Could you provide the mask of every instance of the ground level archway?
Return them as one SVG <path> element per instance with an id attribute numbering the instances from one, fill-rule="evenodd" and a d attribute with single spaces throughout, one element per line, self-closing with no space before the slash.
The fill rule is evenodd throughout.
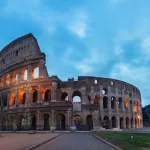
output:
<path id="1" fill-rule="evenodd" d="M 58 115 L 57 113 L 56 120 L 56 130 L 60 130 L 61 131 L 66 129 L 65 120 L 65 115 L 63 113 L 59 113 Z"/>
<path id="2" fill-rule="evenodd" d="M 89 130 L 93 129 L 93 119 L 92 115 L 88 115 L 86 118 L 86 123 L 88 127 L 88 131 Z"/>

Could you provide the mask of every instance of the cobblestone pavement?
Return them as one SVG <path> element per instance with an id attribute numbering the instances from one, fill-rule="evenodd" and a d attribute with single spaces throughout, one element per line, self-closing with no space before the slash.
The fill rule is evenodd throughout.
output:
<path id="1" fill-rule="evenodd" d="M 34 134 L 22 133 L 3 133 L 5 134 L 1 134 L 0 139 L 0 150 L 22 150 L 37 144 L 39 144 L 45 141 L 58 135 L 60 134 L 58 133 L 38 133 Z"/>
<path id="2" fill-rule="evenodd" d="M 58 137 L 55 139 L 43 145 L 42 145 L 35 150 L 115 150 L 115 149 L 106 144 L 95 138 L 91 135 L 87 133 L 67 133 L 63 135 Z"/>

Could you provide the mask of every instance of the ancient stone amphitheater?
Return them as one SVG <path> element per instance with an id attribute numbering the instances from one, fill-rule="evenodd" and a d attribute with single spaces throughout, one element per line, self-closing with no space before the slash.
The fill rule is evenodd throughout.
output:
<path id="1" fill-rule="evenodd" d="M 1 130 L 52 130 L 87 130 L 103 128 L 108 129 L 116 128 L 120 129 L 133 128 L 142 128 L 143 126 L 141 107 L 141 94 L 137 87 L 125 82 L 114 79 L 89 76 L 79 76 L 77 81 L 73 78 L 69 78 L 68 81 L 63 81 L 56 76 L 49 76 L 45 65 L 46 61 L 46 57 L 44 53 L 42 53 L 35 37 L 30 33 L 14 40 L 0 51 L 0 124 Z"/>

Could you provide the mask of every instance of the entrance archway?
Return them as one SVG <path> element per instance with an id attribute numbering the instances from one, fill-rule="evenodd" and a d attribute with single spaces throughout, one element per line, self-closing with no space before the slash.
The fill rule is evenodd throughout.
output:
<path id="1" fill-rule="evenodd" d="M 137 128 L 137 119 L 135 117 L 135 128 Z"/>
<path id="2" fill-rule="evenodd" d="M 77 130 L 79 130 L 81 125 L 81 117 L 78 115 L 74 115 L 73 117 L 74 125 L 75 125 Z"/>
<path id="3" fill-rule="evenodd" d="M 93 128 L 93 119 L 92 115 L 88 115 L 86 118 L 87 126 L 88 126 L 88 130 L 94 129 Z"/>
<path id="4" fill-rule="evenodd" d="M 116 128 L 116 117 L 112 116 L 112 128 Z"/>
<path id="5" fill-rule="evenodd" d="M 31 130 L 36 130 L 36 115 L 32 114 L 30 117 L 30 124 Z"/>
<path id="6" fill-rule="evenodd" d="M 48 114 L 44 114 L 43 116 L 44 122 L 44 130 L 50 130 L 50 116 Z"/>
<path id="7" fill-rule="evenodd" d="M 23 115 L 20 115 L 19 118 L 19 130 L 24 130 L 25 120 Z"/>
<path id="8" fill-rule="evenodd" d="M 123 117 L 121 117 L 120 120 L 120 129 L 123 129 L 124 128 L 123 123 L 124 119 L 123 121 Z"/>
<path id="9" fill-rule="evenodd" d="M 4 131 L 5 131 L 6 127 L 6 118 L 4 116 L 2 119 L 1 130 Z"/>
<path id="10" fill-rule="evenodd" d="M 129 129 L 129 119 L 130 118 L 126 117 L 126 128 Z"/>
<path id="11" fill-rule="evenodd" d="M 13 130 L 14 129 L 14 125 L 15 121 L 13 116 L 10 116 L 9 122 L 10 128 L 10 130 Z"/>
<path id="12" fill-rule="evenodd" d="M 131 118 L 131 128 L 133 128 L 133 118 Z"/>
<path id="13" fill-rule="evenodd" d="M 58 115 L 57 113 L 56 120 L 56 130 L 61 130 L 59 131 L 64 130 L 65 130 L 65 115 L 61 113 L 59 113 Z"/>
<path id="14" fill-rule="evenodd" d="M 104 117 L 103 121 L 104 120 L 103 124 L 104 128 L 109 129 L 110 125 L 109 124 L 109 117 L 108 116 L 104 116 Z"/>

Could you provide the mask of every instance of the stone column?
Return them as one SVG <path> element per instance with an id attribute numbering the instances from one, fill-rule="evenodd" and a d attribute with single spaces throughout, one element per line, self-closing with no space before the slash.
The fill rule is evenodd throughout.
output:
<path id="1" fill-rule="evenodd" d="M 120 128 L 120 117 L 118 115 L 116 118 L 116 126 L 119 130 Z"/>
<path id="2" fill-rule="evenodd" d="M 19 67 L 18 71 L 17 75 L 18 73 L 18 78 L 17 83 L 18 83 L 22 80 L 21 77 L 21 69 Z"/>
<path id="3" fill-rule="evenodd" d="M 30 88 L 26 88 L 25 91 L 26 96 L 25 99 L 25 106 L 27 106 L 29 104 L 30 100 Z"/>
<path id="4" fill-rule="evenodd" d="M 37 111 L 37 117 L 36 128 L 37 130 L 41 129 L 40 124 L 40 111 Z"/>
<path id="5" fill-rule="evenodd" d="M 54 82 L 52 84 L 52 90 L 51 101 L 56 101 L 57 88 L 57 84 L 58 83 Z"/>
<path id="6" fill-rule="evenodd" d="M 28 81 L 32 80 L 33 76 L 32 78 L 32 68 L 29 64 L 27 72 L 27 80 L 30 80 Z"/>
<path id="7" fill-rule="evenodd" d="M 96 129 L 96 132 L 99 128 L 99 112 L 98 111 L 94 111 L 92 117 L 93 115 L 93 127 L 95 131 Z"/>
<path id="8" fill-rule="evenodd" d="M 53 131 L 55 131 L 55 118 L 54 114 L 55 116 L 55 111 L 53 110 L 51 110 L 51 115 L 52 113 L 51 118 L 51 125 L 50 129 Z"/>
<path id="9" fill-rule="evenodd" d="M 67 120 L 68 118 L 67 123 L 68 129 L 66 130 L 71 130 L 71 111 L 70 108 L 67 112 Z"/>
<path id="10" fill-rule="evenodd" d="M 118 106 L 119 108 L 118 103 L 118 98 L 116 96 L 115 105 L 116 113 L 119 114 L 119 109 Z"/>
<path id="11" fill-rule="evenodd" d="M 42 102 L 41 94 L 42 92 L 41 87 L 42 86 L 38 85 L 38 102 Z"/>

